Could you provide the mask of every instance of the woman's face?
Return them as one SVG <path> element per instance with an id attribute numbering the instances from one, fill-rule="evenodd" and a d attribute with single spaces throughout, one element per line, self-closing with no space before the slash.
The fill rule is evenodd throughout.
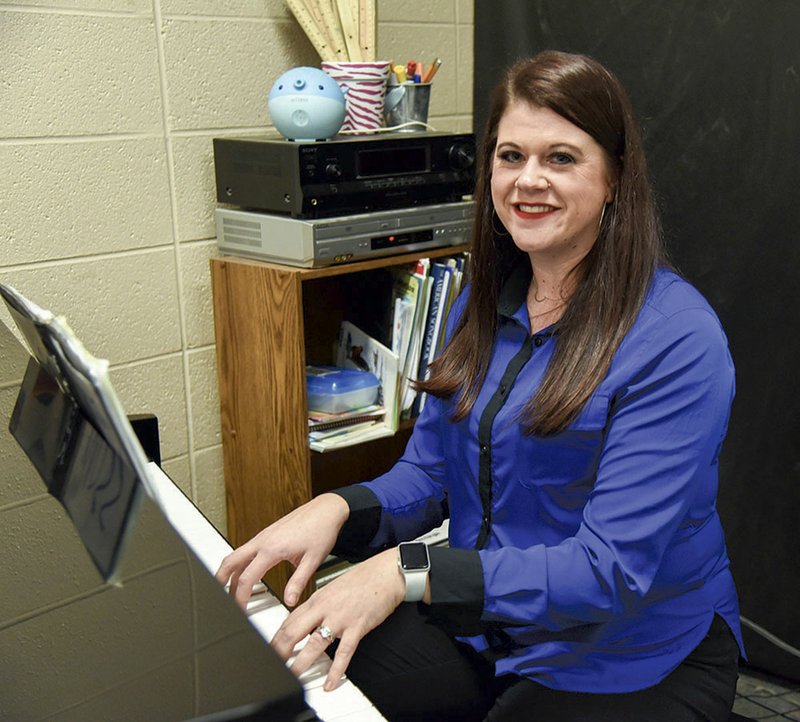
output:
<path id="1" fill-rule="evenodd" d="M 542 261 L 571 264 L 578 261 L 589 252 L 597 237 L 603 206 L 613 199 L 614 191 L 605 154 L 600 145 L 588 134 L 552 110 L 531 105 L 525 102 L 515 102 L 508 107 L 498 126 L 498 138 L 492 167 L 491 190 L 495 211 L 518 247 L 529 254 L 533 262 Z"/>

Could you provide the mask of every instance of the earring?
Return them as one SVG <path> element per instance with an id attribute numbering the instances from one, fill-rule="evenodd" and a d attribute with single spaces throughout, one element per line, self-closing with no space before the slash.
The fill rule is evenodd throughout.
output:
<path id="1" fill-rule="evenodd" d="M 598 237 L 602 229 L 602 226 L 606 211 L 611 204 L 612 203 L 605 203 L 602 208 L 600 218 L 598 225 Z"/>
<path id="2" fill-rule="evenodd" d="M 500 220 L 496 213 L 496 211 L 493 207 L 491 218 L 491 223 L 492 229 L 496 235 L 500 236 L 504 236 L 509 235 L 508 231 L 503 225 L 501 220 L 502 230 L 498 230 L 496 226 L 495 219 Z"/>

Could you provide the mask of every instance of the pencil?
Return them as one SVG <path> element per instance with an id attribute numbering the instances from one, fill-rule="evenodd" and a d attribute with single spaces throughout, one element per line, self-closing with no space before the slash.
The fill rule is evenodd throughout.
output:
<path id="1" fill-rule="evenodd" d="M 422 81 L 424 83 L 428 83 L 432 80 L 442 63 L 442 61 L 440 58 L 436 58 L 432 64 L 429 67 Z"/>

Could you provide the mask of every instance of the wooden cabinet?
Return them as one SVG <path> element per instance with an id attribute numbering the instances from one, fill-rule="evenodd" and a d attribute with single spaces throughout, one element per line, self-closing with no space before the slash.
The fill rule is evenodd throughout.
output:
<path id="1" fill-rule="evenodd" d="M 305 363 L 332 363 L 340 322 L 361 311 L 375 311 L 377 306 L 389 306 L 390 283 L 386 278 L 390 268 L 407 266 L 421 257 L 438 258 L 467 250 L 463 245 L 318 269 L 304 269 L 229 257 L 211 259 L 211 269 L 229 541 L 237 547 L 272 522 L 325 490 L 369 479 L 388 469 L 404 450 L 412 424 L 404 424 L 396 435 L 321 454 L 308 450 Z M 290 571 L 285 564 L 269 573 L 266 581 L 281 594 Z M 376 290 L 382 288 L 386 293 L 384 300 Z"/>

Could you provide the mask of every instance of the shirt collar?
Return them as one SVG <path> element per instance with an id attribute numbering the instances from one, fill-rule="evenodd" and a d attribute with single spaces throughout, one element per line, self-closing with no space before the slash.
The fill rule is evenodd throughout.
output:
<path id="1" fill-rule="evenodd" d="M 532 276 L 532 271 L 530 263 L 520 262 L 513 269 L 500 290 L 498 298 L 498 314 L 510 318 L 515 316 L 521 305 L 525 304 Z"/>
<path id="2" fill-rule="evenodd" d="M 516 321 L 526 328 L 530 329 L 530 320 L 528 316 L 527 301 L 527 296 L 532 277 L 532 269 L 529 263 L 520 262 L 513 269 L 501 288 L 498 297 L 498 314 L 502 317 Z M 549 337 L 559 333 L 558 322 L 535 335 Z"/>

